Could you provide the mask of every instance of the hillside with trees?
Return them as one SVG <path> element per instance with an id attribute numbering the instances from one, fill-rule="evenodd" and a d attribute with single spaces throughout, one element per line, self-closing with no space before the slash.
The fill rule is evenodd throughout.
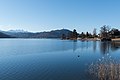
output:
<path id="1" fill-rule="evenodd" d="M 12 36 L 18 38 L 61 38 L 64 33 L 65 37 L 69 37 L 69 35 L 72 31 L 66 29 L 62 29 L 60 30 L 54 30 L 47 32 L 35 32 L 37 33 L 23 31 L 22 32 L 18 32 L 14 31 L 16 32 L 12 31 L 2 31 L 3 34 L 4 32 L 4 34 Z"/>
<path id="2" fill-rule="evenodd" d="M 96 28 L 94 28 L 92 33 L 91 33 L 87 31 L 88 32 L 81 31 L 81 33 L 78 33 L 76 29 L 73 29 L 73 31 L 67 30 L 69 29 L 54 30 L 46 32 L 36 32 L 36 33 L 24 31 L 25 30 L 21 30 L 13 31 L 15 30 L 5 31 L 0 31 L 0 38 L 53 38 L 68 39 L 75 40 L 80 39 L 84 39 L 82 40 L 87 39 L 94 39 L 98 38 L 101 39 L 105 40 L 103 39 L 108 39 L 108 40 L 116 38 L 120 38 L 120 30 L 115 28 L 111 28 L 111 27 L 107 25 L 102 25 L 104 26 L 100 27 L 99 33 L 96 32 L 98 32 Z"/>
<path id="3" fill-rule="evenodd" d="M 15 38 L 11 36 L 3 33 L 1 31 L 0 34 L 0 38 Z"/>

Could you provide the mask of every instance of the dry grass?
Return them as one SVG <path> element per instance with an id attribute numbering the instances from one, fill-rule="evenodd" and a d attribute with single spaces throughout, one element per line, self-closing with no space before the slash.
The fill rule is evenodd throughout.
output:
<path id="1" fill-rule="evenodd" d="M 89 67 L 89 76 L 90 74 L 92 79 L 93 77 L 93 80 L 95 79 L 96 80 L 120 80 L 120 65 L 117 61 L 116 63 L 113 59 L 111 59 L 110 55 L 109 57 L 100 59 L 94 64 L 92 63 Z"/>

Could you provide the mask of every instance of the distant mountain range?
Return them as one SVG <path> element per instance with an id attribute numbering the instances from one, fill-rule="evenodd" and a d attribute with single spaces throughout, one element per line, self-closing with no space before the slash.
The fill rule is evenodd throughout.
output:
<path id="1" fill-rule="evenodd" d="M 28 32 L 23 30 L 18 29 L 16 30 L 10 30 L 6 32 L 10 32 L 15 33 L 21 32 L 22 33 Z"/>
<path id="2" fill-rule="evenodd" d="M 1 32 L 0 33 L 0 38 L 12 38 L 12 36 L 5 34 Z"/>
<path id="3" fill-rule="evenodd" d="M 73 32 L 67 29 L 62 29 L 60 30 L 54 30 L 47 32 L 36 32 L 36 33 L 24 31 L 25 30 L 14 30 L 4 31 L 0 31 L 0 38 L 61 38 L 62 34 L 65 34 L 67 37 L 71 32 Z"/>

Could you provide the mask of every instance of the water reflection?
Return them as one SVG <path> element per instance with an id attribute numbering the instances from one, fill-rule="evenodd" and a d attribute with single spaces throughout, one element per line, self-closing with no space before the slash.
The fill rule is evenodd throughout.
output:
<path id="1" fill-rule="evenodd" d="M 110 46 L 111 42 L 101 42 L 100 45 L 100 50 L 102 54 L 106 54 L 109 53 L 110 49 L 111 44 Z"/>
<path id="2" fill-rule="evenodd" d="M 102 54 L 106 54 L 110 52 L 111 51 L 115 51 L 119 49 L 120 47 L 120 42 L 100 42 L 100 50 Z M 93 45 L 93 47 L 94 47 L 94 46 Z"/>
<path id="3" fill-rule="evenodd" d="M 120 57 L 119 55 L 117 55 L 111 54 L 113 58 L 111 58 L 110 54 L 107 53 L 112 53 L 113 50 L 117 52 L 113 52 L 113 53 L 117 54 L 120 52 L 115 50 L 118 50 L 120 47 L 120 43 L 118 42 L 110 42 L 90 41 L 82 41 L 84 42 L 77 40 L 79 41 L 65 40 L 45 40 L 39 39 L 41 40 L 1 40 L 0 43 L 1 44 L 0 49 L 0 65 L 1 63 L 0 70 L 0 80 L 93 80 L 100 80 L 98 79 L 104 80 L 102 79 L 111 80 L 120 80 L 119 76 L 120 72 L 120 65 L 119 61 Z M 86 74 L 85 70 L 90 71 L 86 73 L 88 74 L 89 72 L 89 78 Z M 105 56 L 101 58 L 101 53 L 106 55 L 102 55 L 102 56 Z M 22 57 L 17 55 L 21 55 L 22 53 Z M 7 57 L 2 55 L 8 55 Z M 86 66 L 87 64 L 91 64 L 90 65 Z M 8 56 L 10 55 L 15 55 L 13 56 Z M 92 53 L 96 53 L 97 54 L 92 54 Z M 26 54 L 30 54 L 31 55 L 26 55 Z M 115 57 L 116 59 L 112 59 Z M 115 74 L 117 73 L 118 75 Z M 116 60 L 117 59 L 117 63 Z"/>
<path id="4" fill-rule="evenodd" d="M 77 40 L 74 40 L 73 43 L 73 51 L 74 53 L 77 48 Z"/>
<path id="5" fill-rule="evenodd" d="M 96 61 L 91 63 L 88 68 L 88 77 L 92 80 L 120 80 L 120 61 L 115 59 L 111 57 L 110 53 L 112 52 L 110 51 L 115 51 L 119 49 L 120 47 L 120 42 L 100 42 L 99 47 L 102 54 L 105 54 L 104 57 L 101 58 Z M 95 42 L 93 42 L 93 48 L 94 52 L 96 50 L 96 46 L 97 46 Z"/>
<path id="6" fill-rule="evenodd" d="M 120 47 L 120 42 L 112 42 L 111 45 L 111 50 L 114 51 L 119 49 Z"/>
<path id="7" fill-rule="evenodd" d="M 101 54 L 106 54 L 112 52 L 110 51 L 115 51 L 120 49 L 120 42 L 102 42 L 96 41 L 90 42 L 92 41 L 86 41 L 82 42 L 82 40 L 79 44 L 79 41 L 73 41 L 73 52 L 74 52 L 78 49 L 82 52 L 85 50 L 87 50 L 91 48 L 92 48 L 94 53 L 99 50 Z"/>
<path id="8" fill-rule="evenodd" d="M 96 51 L 97 43 L 96 41 L 93 41 L 93 51 L 95 52 Z"/>

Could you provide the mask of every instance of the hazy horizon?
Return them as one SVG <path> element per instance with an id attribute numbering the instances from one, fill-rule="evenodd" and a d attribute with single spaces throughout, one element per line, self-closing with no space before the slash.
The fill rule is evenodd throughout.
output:
<path id="1" fill-rule="evenodd" d="M 0 0 L 0 30 L 6 30 L 4 31 L 11 30 L 22 29 L 26 31 L 34 32 L 38 32 L 49 31 L 59 29 L 67 29 L 71 30 L 75 29 L 79 32 L 84 32 L 89 31 L 87 32 L 92 32 L 94 28 L 97 28 L 98 31 L 102 25 L 108 25 L 115 28 L 120 28 L 120 22 L 119 24 L 120 18 L 120 10 L 119 12 L 120 4 L 119 6 L 120 1 L 118 0 L 77 0 Z"/>

